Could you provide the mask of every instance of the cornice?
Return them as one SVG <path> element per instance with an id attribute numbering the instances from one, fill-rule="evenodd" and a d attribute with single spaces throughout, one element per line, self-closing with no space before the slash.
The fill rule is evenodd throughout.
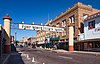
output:
<path id="1" fill-rule="evenodd" d="M 53 20 L 50 22 L 52 23 L 62 17 L 65 16 L 65 15 L 70 13 L 75 10 L 81 8 L 79 9 L 89 10 L 87 11 L 92 11 L 93 7 L 92 9 L 92 6 L 88 5 L 85 5 L 79 2 L 72 7 L 67 10 L 63 13 L 62 13 L 57 17 Z"/>

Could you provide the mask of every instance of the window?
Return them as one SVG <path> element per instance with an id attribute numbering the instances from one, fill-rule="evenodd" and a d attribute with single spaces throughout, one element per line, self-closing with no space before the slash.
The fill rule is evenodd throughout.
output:
<path id="1" fill-rule="evenodd" d="M 65 36 L 66 35 L 66 31 L 63 31 L 62 34 L 62 36 Z"/>
<path id="2" fill-rule="evenodd" d="M 66 25 L 66 19 L 62 20 L 62 27 L 65 27 Z"/>
<path id="3" fill-rule="evenodd" d="M 88 14 L 83 14 L 83 19 L 86 19 L 88 16 Z"/>
<path id="4" fill-rule="evenodd" d="M 59 27 L 60 25 L 61 24 L 57 23 L 56 27 Z"/>
<path id="5" fill-rule="evenodd" d="M 84 33 L 84 25 L 81 21 L 81 25 L 80 32 L 83 33 Z"/>
<path id="6" fill-rule="evenodd" d="M 95 20 L 88 22 L 88 29 L 92 29 L 95 28 Z"/>
<path id="7" fill-rule="evenodd" d="M 58 31 L 56 34 L 56 38 L 57 37 L 60 35 Z"/>
<path id="8" fill-rule="evenodd" d="M 74 23 L 75 22 L 75 18 L 74 15 L 69 18 L 70 19 L 70 23 Z"/>

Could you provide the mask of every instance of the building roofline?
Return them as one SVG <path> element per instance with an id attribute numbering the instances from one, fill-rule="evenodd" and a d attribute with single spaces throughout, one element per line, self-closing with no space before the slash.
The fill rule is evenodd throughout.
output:
<path id="1" fill-rule="evenodd" d="M 87 17 L 84 21 L 85 21 L 96 18 L 96 17 L 100 17 L 100 11 Z"/>
<path id="2" fill-rule="evenodd" d="M 73 4 L 75 5 L 70 8 L 69 7 L 67 11 L 66 9 L 66 11 L 62 13 L 53 20 L 50 22 L 46 22 L 48 23 L 44 25 L 48 25 L 48 24 L 53 22 L 54 21 L 55 21 L 69 13 L 74 10 L 78 8 L 84 8 L 82 9 L 92 10 L 92 6 L 83 4 L 84 3 L 78 2 L 75 4 Z"/>

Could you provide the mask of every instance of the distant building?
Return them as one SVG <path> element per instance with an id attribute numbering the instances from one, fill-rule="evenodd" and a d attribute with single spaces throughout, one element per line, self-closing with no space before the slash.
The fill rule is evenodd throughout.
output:
<path id="1" fill-rule="evenodd" d="M 25 42 L 28 42 L 28 38 L 30 37 L 24 37 L 19 41 L 23 43 Z"/>
<path id="2" fill-rule="evenodd" d="M 31 37 L 27 39 L 29 43 L 30 42 L 32 44 L 36 44 L 36 37 Z"/>

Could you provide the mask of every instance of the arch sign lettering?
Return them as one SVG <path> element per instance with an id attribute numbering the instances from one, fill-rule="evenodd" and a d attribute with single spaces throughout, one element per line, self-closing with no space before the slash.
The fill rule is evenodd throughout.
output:
<path id="1" fill-rule="evenodd" d="M 33 25 L 29 24 L 19 24 L 19 29 L 28 30 L 43 30 L 48 31 L 59 32 L 63 32 L 64 30 L 64 28 L 60 28 L 47 26 L 37 25 L 35 25 L 31 24 Z"/>

